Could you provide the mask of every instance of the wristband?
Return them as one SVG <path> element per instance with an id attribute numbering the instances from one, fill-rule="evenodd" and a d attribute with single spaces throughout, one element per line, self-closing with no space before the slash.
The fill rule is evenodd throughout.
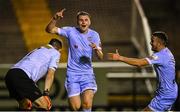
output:
<path id="1" fill-rule="evenodd" d="M 43 96 L 49 96 L 50 95 L 48 90 L 44 90 L 43 92 Z"/>

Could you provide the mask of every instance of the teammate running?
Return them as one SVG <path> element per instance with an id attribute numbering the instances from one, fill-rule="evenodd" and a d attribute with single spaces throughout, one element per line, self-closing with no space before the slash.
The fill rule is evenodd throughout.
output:
<path id="1" fill-rule="evenodd" d="M 171 108 L 174 103 L 175 102 L 178 95 L 178 91 L 177 84 L 175 80 L 175 60 L 173 55 L 169 49 L 167 47 L 168 42 L 168 38 L 167 34 L 161 31 L 157 31 L 152 34 L 151 43 L 152 48 L 151 48 L 154 53 L 152 56 L 145 58 L 140 59 L 134 58 L 130 58 L 119 55 L 119 53 L 108 53 L 108 59 L 110 60 L 114 60 L 121 61 L 134 66 L 138 66 L 153 65 L 156 73 L 157 75 L 158 85 L 155 96 L 154 97 L 151 101 L 149 105 L 145 108 L 144 107 L 144 111 L 166 111 L 171 110 Z"/>

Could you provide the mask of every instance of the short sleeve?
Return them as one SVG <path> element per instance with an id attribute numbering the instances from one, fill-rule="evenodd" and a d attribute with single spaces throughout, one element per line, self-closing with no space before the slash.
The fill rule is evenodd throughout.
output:
<path id="1" fill-rule="evenodd" d="M 68 32 L 70 28 L 71 27 L 60 27 L 62 28 L 58 28 L 58 34 L 61 36 L 68 38 Z"/>
<path id="2" fill-rule="evenodd" d="M 51 68 L 55 70 L 58 68 L 58 64 L 60 59 L 60 53 L 56 53 L 56 55 L 52 56 L 49 66 L 49 68 Z"/>
<path id="3" fill-rule="evenodd" d="M 98 49 L 102 49 L 102 47 L 100 37 L 98 33 L 96 31 L 95 35 L 95 39 L 94 42 L 96 45 Z"/>
<path id="4" fill-rule="evenodd" d="M 163 62 L 162 56 L 160 54 L 156 53 L 152 55 L 146 58 L 146 59 L 149 63 L 150 64 L 154 64 L 161 65 Z"/>

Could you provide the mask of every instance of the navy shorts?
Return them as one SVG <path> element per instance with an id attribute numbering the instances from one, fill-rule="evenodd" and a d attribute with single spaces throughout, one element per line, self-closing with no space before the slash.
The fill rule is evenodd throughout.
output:
<path id="1" fill-rule="evenodd" d="M 21 99 L 27 98 L 33 102 L 37 99 L 42 96 L 42 94 L 40 90 L 37 86 L 33 80 L 31 80 L 23 70 L 16 68 L 12 68 L 14 69 L 10 69 L 7 73 L 5 77 L 5 82 L 7 87 L 9 91 L 10 96 L 11 98 L 15 98 L 18 101 L 23 100 Z"/>

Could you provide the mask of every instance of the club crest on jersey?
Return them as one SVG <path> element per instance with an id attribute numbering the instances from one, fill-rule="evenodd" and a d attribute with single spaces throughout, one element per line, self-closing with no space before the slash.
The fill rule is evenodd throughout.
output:
<path id="1" fill-rule="evenodd" d="M 153 60 L 157 60 L 158 58 L 158 56 L 154 55 L 150 56 L 150 59 Z"/>
<path id="2" fill-rule="evenodd" d="M 90 42 L 92 42 L 92 38 L 94 37 L 87 37 L 87 40 Z"/>
<path id="3" fill-rule="evenodd" d="M 79 45 L 74 45 L 74 49 L 75 47 L 77 50 L 78 46 Z"/>

